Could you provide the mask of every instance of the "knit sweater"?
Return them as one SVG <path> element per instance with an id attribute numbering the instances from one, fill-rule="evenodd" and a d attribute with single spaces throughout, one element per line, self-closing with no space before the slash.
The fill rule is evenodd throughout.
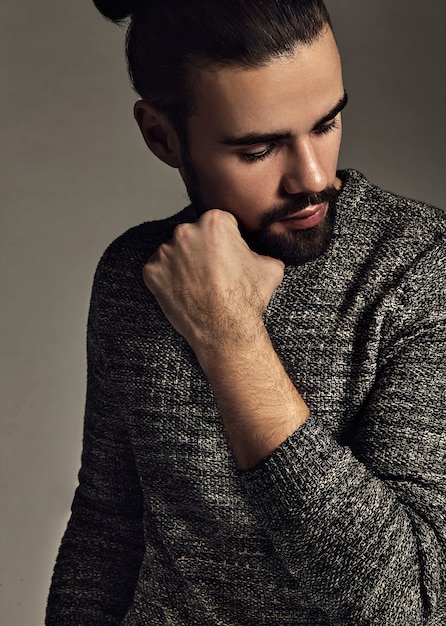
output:
<path id="1" fill-rule="evenodd" d="M 170 218 L 132 228 L 110 246 L 99 263 L 94 282 L 88 326 L 88 379 L 82 463 L 70 520 L 61 545 L 48 602 L 46 626 L 121 624 L 128 626 L 337 626 L 444 626 L 446 622 L 446 280 L 446 217 L 440 210 L 390 194 L 370 184 L 358 171 L 339 172 L 345 184 L 336 205 L 335 234 L 327 252 L 315 261 L 288 267 L 264 314 L 264 323 L 289 377 L 310 408 L 310 419 L 254 469 L 244 472 L 235 465 L 209 384 L 189 346 L 167 321 L 142 279 L 142 266 L 179 223 L 197 220 L 192 206 Z"/>

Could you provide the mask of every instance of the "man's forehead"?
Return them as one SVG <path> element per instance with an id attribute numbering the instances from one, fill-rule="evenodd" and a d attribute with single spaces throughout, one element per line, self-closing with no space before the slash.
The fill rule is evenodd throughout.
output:
<path id="1" fill-rule="evenodd" d="M 331 30 L 311 44 L 297 47 L 294 53 L 275 58 L 261 66 L 252 68 L 229 67 L 219 68 L 201 68 L 196 70 L 193 82 L 195 110 L 191 120 L 209 127 L 214 127 L 215 131 L 236 135 L 251 131 L 257 132 L 266 126 L 280 126 L 282 116 L 285 127 L 297 116 L 301 118 L 302 124 L 314 123 L 335 107 L 344 94 L 341 65 L 338 51 Z"/>

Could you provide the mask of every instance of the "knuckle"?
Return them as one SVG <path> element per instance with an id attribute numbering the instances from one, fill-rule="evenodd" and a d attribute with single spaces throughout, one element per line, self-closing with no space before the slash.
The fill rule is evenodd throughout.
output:
<path id="1" fill-rule="evenodd" d="M 142 273 L 144 282 L 148 287 L 151 283 L 152 275 L 152 265 L 150 261 L 143 266 L 143 267 Z"/>
<path id="2" fill-rule="evenodd" d="M 200 219 L 200 225 L 208 234 L 213 233 L 215 237 L 220 235 L 225 232 L 233 232 L 234 227 L 238 228 L 238 224 L 236 219 L 232 214 L 227 211 L 216 209 L 210 209 L 203 214 Z"/>
<path id="3" fill-rule="evenodd" d="M 178 225 L 177 225 L 173 233 L 172 240 L 176 243 L 183 240 L 188 237 L 193 227 L 193 224 L 187 223 L 182 223 Z"/>
<path id="4" fill-rule="evenodd" d="M 164 242 L 158 247 L 155 258 L 153 259 L 154 261 L 167 254 L 170 246 L 167 242 Z"/>
<path id="5" fill-rule="evenodd" d="M 142 271 L 143 279 L 147 287 L 153 287 L 163 265 L 165 263 L 168 256 L 170 246 L 168 242 L 165 242 L 160 245 L 143 266 Z"/>
<path id="6" fill-rule="evenodd" d="M 203 221 L 208 221 L 218 219 L 221 217 L 222 211 L 219 209 L 209 209 L 205 213 L 204 212 L 202 217 Z"/>
<path id="7" fill-rule="evenodd" d="M 224 212 L 226 216 L 226 220 L 227 219 L 233 223 L 234 225 L 238 227 L 238 222 L 235 216 L 231 213 L 226 211 L 227 212 Z"/>
<path id="8" fill-rule="evenodd" d="M 224 223 L 230 221 L 237 223 L 236 219 L 230 212 L 220 209 L 210 209 L 204 213 L 201 218 L 205 222 L 209 222 Z"/>
<path id="9" fill-rule="evenodd" d="M 207 229 L 212 228 L 216 225 L 218 225 L 220 216 L 219 215 L 219 211 L 215 209 L 210 209 L 204 213 L 201 217 L 199 221 L 199 225 Z"/>

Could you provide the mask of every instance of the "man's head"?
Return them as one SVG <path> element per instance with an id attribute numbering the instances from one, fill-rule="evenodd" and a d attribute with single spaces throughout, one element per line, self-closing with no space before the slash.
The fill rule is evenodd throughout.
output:
<path id="1" fill-rule="evenodd" d="M 273 58 L 292 52 L 297 44 L 311 44 L 329 22 L 329 16 L 322 0 L 191 0 L 94 0 L 96 7 L 107 17 L 115 22 L 130 17 L 126 46 L 129 72 L 135 89 L 141 97 L 166 115 L 180 134 L 184 128 L 184 120 L 196 104 L 193 92 L 190 72 L 191 68 L 211 66 L 249 68 L 258 67 Z"/>
<path id="2" fill-rule="evenodd" d="M 135 105 L 135 114 L 147 144 L 158 157 L 181 172 L 191 198 L 198 209 L 218 208 L 230 211 L 237 217 L 243 234 L 255 250 L 282 258 L 285 262 L 298 263 L 319 256 L 327 246 L 331 237 L 332 213 L 327 208 L 341 182 L 335 177 L 341 134 L 340 111 L 346 103 L 339 57 L 325 6 L 318 0 L 225 0 L 191 0 L 182 3 L 171 0 L 140 1 L 135 3 L 127 36 L 129 70 L 134 86 L 143 99 Z M 110 9 L 108 0 L 95 0 L 95 4 L 109 17 L 116 20 L 129 14 L 129 7 Z"/>

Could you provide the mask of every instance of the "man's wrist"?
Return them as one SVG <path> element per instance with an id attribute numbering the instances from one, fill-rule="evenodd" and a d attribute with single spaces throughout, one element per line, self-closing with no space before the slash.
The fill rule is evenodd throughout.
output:
<path id="1" fill-rule="evenodd" d="M 229 329 L 224 332 L 213 330 L 206 334 L 202 334 L 199 339 L 190 343 L 205 374 L 216 368 L 228 369 L 245 367 L 252 361 L 254 363 L 264 349 L 270 350 L 272 347 L 268 333 L 261 318 L 247 325 L 241 325 L 234 321 L 234 327 Z"/>

